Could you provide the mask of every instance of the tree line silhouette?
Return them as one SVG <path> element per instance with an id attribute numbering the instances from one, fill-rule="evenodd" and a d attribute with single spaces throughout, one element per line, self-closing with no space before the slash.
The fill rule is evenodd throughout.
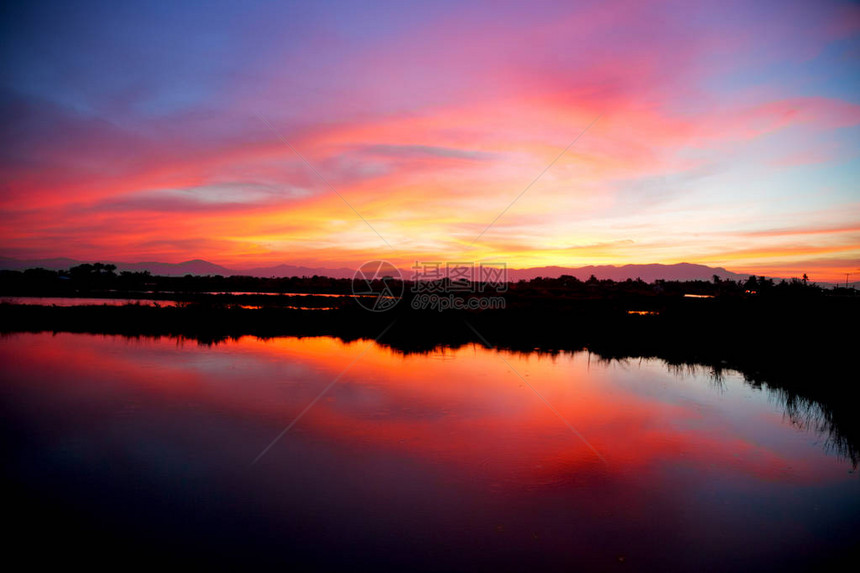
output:
<path id="1" fill-rule="evenodd" d="M 67 270 L 56 271 L 39 268 L 16 271 L 0 270 L 0 294 L 10 296 L 121 296 L 134 295 L 141 298 L 165 298 L 169 295 L 202 295 L 216 293 L 300 293 L 351 294 L 353 281 L 322 276 L 286 277 L 267 277 L 206 275 L 162 276 L 153 275 L 148 271 L 119 271 L 114 264 L 93 263 L 74 266 Z M 592 277 L 584 281 L 570 275 L 555 277 L 539 277 L 502 284 L 486 284 L 473 290 L 486 294 L 504 293 L 523 300 L 541 297 L 552 299 L 574 297 L 587 298 L 668 296 L 690 294 L 708 296 L 785 296 L 852 295 L 856 290 L 837 286 L 826 288 L 813 284 L 804 273 L 803 278 L 777 281 L 752 275 L 744 281 L 725 280 L 714 274 L 713 280 L 672 281 L 660 280 L 649 283 L 636 278 L 622 281 Z M 435 292 L 448 292 L 451 282 L 447 279 L 430 282 L 438 283 Z M 396 280 L 392 283 L 411 292 L 414 281 Z"/>

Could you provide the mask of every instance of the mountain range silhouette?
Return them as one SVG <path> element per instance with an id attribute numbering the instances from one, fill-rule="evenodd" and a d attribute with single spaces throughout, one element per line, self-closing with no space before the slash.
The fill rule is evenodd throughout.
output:
<path id="1" fill-rule="evenodd" d="M 745 280 L 750 275 L 729 271 L 724 268 L 688 263 L 672 264 L 651 264 L 605 265 L 573 267 L 549 266 L 507 270 L 507 278 L 512 281 L 530 280 L 536 277 L 556 278 L 563 275 L 569 275 L 584 281 L 593 275 L 597 278 L 618 281 L 640 278 L 648 283 L 658 279 L 683 281 L 694 280 L 712 280 L 715 274 L 723 280 Z M 283 264 L 262 267 L 230 268 L 200 259 L 194 259 L 178 263 L 98 261 L 116 265 L 118 271 L 149 271 L 152 275 L 169 276 L 200 275 L 220 275 L 224 276 L 241 275 L 257 277 L 326 276 L 333 278 L 352 278 L 356 270 L 345 267 L 333 268 L 311 267 Z M 44 268 L 50 270 L 63 270 L 80 264 L 97 262 L 62 258 L 26 260 L 4 257 L 0 257 L 0 270 L 21 270 L 31 268 Z M 403 277 L 409 279 L 412 273 L 410 269 L 402 269 Z"/>

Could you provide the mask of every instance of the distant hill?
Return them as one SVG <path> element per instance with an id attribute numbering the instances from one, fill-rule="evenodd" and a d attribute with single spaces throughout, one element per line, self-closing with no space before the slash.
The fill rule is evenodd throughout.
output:
<path id="1" fill-rule="evenodd" d="M 633 264 L 620 266 L 608 265 L 576 267 L 551 266 L 522 269 L 507 269 L 508 281 L 530 280 L 536 277 L 556 278 L 562 275 L 570 275 L 584 281 L 592 275 L 599 279 L 609 279 L 617 281 L 640 278 L 648 283 L 658 279 L 683 281 L 694 280 L 711 280 L 715 274 L 724 280 L 745 280 L 750 275 L 731 272 L 723 268 L 689 263 L 669 264 Z M 274 266 L 243 269 L 232 269 L 203 260 L 196 259 L 178 263 L 148 262 L 132 263 L 105 261 L 116 265 L 119 271 L 148 271 L 155 275 L 167 276 L 202 275 L 243 275 L 257 277 L 326 276 L 336 278 L 352 278 L 356 270 L 344 267 L 332 268 L 309 267 L 284 264 Z M 27 260 L 0 257 L 0 270 L 21 270 L 29 268 L 43 268 L 51 270 L 61 270 L 90 261 L 82 261 L 66 258 Z M 412 275 L 411 270 L 403 270 L 403 277 L 409 279 Z"/>
<path id="2" fill-rule="evenodd" d="M 315 275 L 336 278 L 352 278 L 356 270 L 343 267 L 334 269 L 324 268 L 315 268 L 282 264 L 277 266 L 253 268 L 245 270 L 233 271 L 233 274 L 239 274 L 256 277 L 281 277 L 304 276 L 311 276 Z"/>
<path id="3" fill-rule="evenodd" d="M 227 268 L 204 260 L 196 259 L 174 264 L 172 263 L 152 262 L 130 263 L 115 263 L 119 271 L 141 271 L 148 270 L 152 275 L 169 276 L 183 276 L 187 274 L 196 275 L 220 275 L 227 276 L 235 273 Z"/>
<path id="4" fill-rule="evenodd" d="M 589 279 L 592 275 L 601 280 L 610 279 L 616 281 L 621 281 L 640 278 L 644 281 L 649 283 L 659 279 L 680 281 L 701 280 L 712 281 L 715 274 L 723 280 L 746 280 L 750 275 L 734 273 L 720 267 L 711 267 L 703 265 L 686 263 L 668 265 L 660 264 L 633 264 L 620 266 L 608 265 L 577 267 L 573 268 L 553 266 L 522 269 L 508 269 L 508 279 L 513 281 L 522 280 L 530 280 L 536 277 L 545 277 L 554 278 L 563 275 L 569 275 L 584 281 Z"/>
<path id="5" fill-rule="evenodd" d="M 69 268 L 82 263 L 80 261 L 68 258 L 59 258 L 28 260 L 22 260 L 5 257 L 0 257 L 0 270 L 23 270 L 31 268 L 42 268 L 50 270 L 61 270 Z"/>

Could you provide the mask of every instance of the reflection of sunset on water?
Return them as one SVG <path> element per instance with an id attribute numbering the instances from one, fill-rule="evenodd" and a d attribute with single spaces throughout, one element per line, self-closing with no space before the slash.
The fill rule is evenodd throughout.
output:
<path id="1" fill-rule="evenodd" d="M 718 465 L 749 477 L 806 482 L 823 479 L 811 464 L 840 467 L 806 444 L 807 436 L 782 437 L 777 444 L 769 442 L 774 426 L 786 433 L 775 407 L 767 407 L 762 392 L 745 387 L 738 376 L 730 375 L 718 386 L 704 373 L 684 378 L 667 374 L 660 362 L 602 364 L 586 353 L 547 355 L 490 351 L 475 345 L 406 356 L 367 340 L 346 343 L 334 338 L 281 338 L 266 340 L 249 337 L 208 348 L 169 339 L 132 341 L 109 337 L 109 353 L 103 352 L 104 337 L 79 337 L 74 344 L 58 344 L 70 335 L 58 335 L 51 346 L 35 344 L 21 358 L 61 365 L 65 376 L 84 373 L 94 364 L 113 374 L 112 381 L 178 399 L 193 399 L 242 417 L 249 416 L 270 427 L 273 436 L 360 354 L 360 358 L 292 431 L 361 448 L 384 448 L 431 460 L 478 480 L 499 479 L 510 486 L 566 482 L 574 473 L 618 474 L 645 469 L 657 472 L 666 464 L 685 466 Z M 520 374 L 606 458 L 606 465 L 522 382 Z M 739 411 L 748 410 L 741 425 Z M 148 365 L 144 371 L 139 368 L 140 359 Z M 513 373 L 501 357 L 517 370 Z"/>
<path id="2" fill-rule="evenodd" d="M 837 541 L 824 539 L 834 522 L 851 530 L 858 498 L 851 463 L 827 450 L 825 435 L 789 425 L 776 393 L 752 387 L 731 372 L 716 380 L 695 367 L 670 369 L 655 359 L 607 363 L 586 352 L 556 355 L 488 350 L 478 345 L 407 355 L 365 339 L 347 343 L 335 338 L 241 338 L 210 346 L 182 339 L 61 334 L 13 334 L 0 339 L 5 403 L 14 406 L 4 422 L 16 428 L 8 467 L 27 478 L 19 487 L 35 496 L 62 490 L 70 503 L 85 503 L 94 523 L 114 523 L 132 539 L 158 531 L 166 540 L 187 535 L 184 524 L 193 521 L 200 536 L 230 530 L 229 541 L 203 544 L 214 561 L 223 553 L 247 564 L 247 547 L 275 531 L 277 540 L 253 557 L 269 564 L 298 555 L 315 562 L 350 555 L 403 568 L 420 558 L 426 566 L 497 568 L 528 562 L 562 570 L 578 564 L 598 570 L 626 555 L 647 569 L 682 570 L 701 559 L 726 564 L 727 547 L 743 553 L 749 563 L 796 563 L 780 546 L 804 547 L 809 560 Z M 749 538 L 765 536 L 765 544 L 749 546 Z M 829 505 L 830 496 L 842 496 L 843 506 Z M 203 524 L 198 515 L 217 516 Z M 306 409 L 296 424 L 275 440 Z"/>

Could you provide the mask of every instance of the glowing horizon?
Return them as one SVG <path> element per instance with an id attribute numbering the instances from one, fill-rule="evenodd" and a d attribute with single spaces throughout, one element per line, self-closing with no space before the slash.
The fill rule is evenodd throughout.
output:
<path id="1" fill-rule="evenodd" d="M 281 7 L 183 3 L 173 6 L 15 6 L 3 20 L 3 71 L 0 95 L 3 125 L 0 255 L 25 259 L 64 257 L 87 260 L 179 262 L 197 258 L 235 268 L 281 264 L 350 268 L 380 257 L 406 269 L 416 260 L 501 260 L 511 268 L 688 262 L 723 267 L 733 272 L 839 281 L 860 270 L 860 7 L 842 2 L 675 3 L 657 1 L 553 3 L 520 6 L 480 2 L 405 6 L 380 2 L 361 10 L 349 3 Z"/>

